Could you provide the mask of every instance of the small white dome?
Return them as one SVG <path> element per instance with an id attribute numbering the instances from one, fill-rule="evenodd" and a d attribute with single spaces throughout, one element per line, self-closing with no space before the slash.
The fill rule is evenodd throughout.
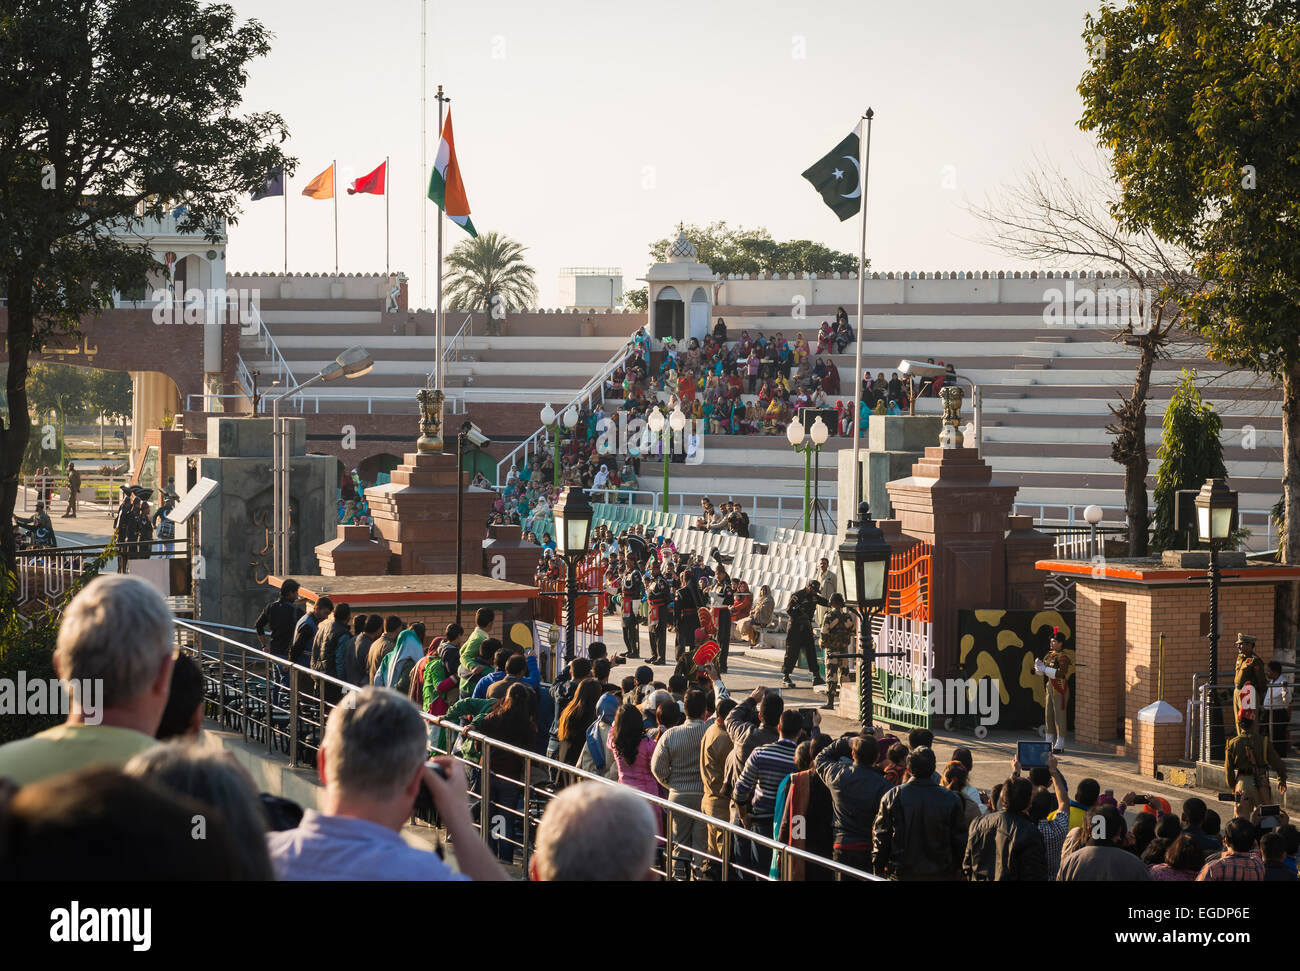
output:
<path id="1" fill-rule="evenodd" d="M 683 230 L 679 230 L 677 238 L 668 248 L 665 255 L 667 260 L 673 262 L 698 261 L 698 250 L 685 236 Z"/>

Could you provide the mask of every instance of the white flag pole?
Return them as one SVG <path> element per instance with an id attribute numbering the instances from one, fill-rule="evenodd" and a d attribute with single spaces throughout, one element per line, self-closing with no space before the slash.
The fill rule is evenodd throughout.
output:
<path id="1" fill-rule="evenodd" d="M 429 174 L 427 160 L 427 53 L 426 27 L 427 21 L 427 0 L 422 0 L 421 21 L 421 67 L 420 84 L 421 100 L 421 167 L 423 180 L 422 193 L 428 193 Z M 427 309 L 427 212 L 423 197 L 420 203 L 421 219 L 421 237 L 420 250 L 421 270 L 420 309 Z"/>
<path id="2" fill-rule="evenodd" d="M 874 113 L 869 106 L 862 117 L 866 122 L 864 139 L 861 125 L 859 126 L 860 148 L 863 159 L 859 167 L 861 171 L 860 192 L 861 199 L 860 218 L 861 223 L 859 261 L 858 265 L 857 322 L 855 357 L 855 373 L 856 377 L 855 402 L 853 417 L 853 465 L 855 506 L 851 516 L 856 519 L 856 506 L 863 501 L 862 476 L 860 457 L 861 410 L 862 400 L 862 346 L 865 263 L 867 183 L 870 149 L 871 126 Z M 878 510 L 874 517 L 881 518 Z"/>
<path id="3" fill-rule="evenodd" d="M 443 205 L 439 208 L 437 216 L 436 249 L 435 355 L 436 357 L 435 368 L 436 377 L 435 386 L 438 390 L 443 390 L 443 339 L 444 321 L 442 288 L 443 266 L 443 228 L 446 202 L 446 186 L 444 181 L 444 194 Z M 443 95 L 443 87 L 439 83 L 436 96 L 439 107 L 438 134 L 440 148 L 444 123 L 444 104 L 451 100 Z M 435 152 L 435 166 L 438 153 Z"/>

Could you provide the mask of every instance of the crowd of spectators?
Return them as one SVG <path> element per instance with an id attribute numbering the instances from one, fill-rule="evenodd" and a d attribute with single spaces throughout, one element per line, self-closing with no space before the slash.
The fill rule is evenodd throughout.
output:
<path id="1" fill-rule="evenodd" d="M 917 728 L 904 739 L 871 728 L 834 737 L 821 732 L 821 715 L 788 709 L 780 693 L 760 686 L 737 703 L 715 663 L 692 664 L 685 653 L 666 681 L 644 664 L 620 682 L 609 677 L 616 658 L 598 641 L 542 685 L 533 652 L 505 646 L 492 635 L 494 612 L 480 609 L 471 633 L 454 624 L 427 644 L 419 624 L 380 634 L 368 621 L 359 635 L 337 608 L 315 622 L 313 658 L 350 637 L 355 658 L 396 633 L 373 678 L 330 709 L 316 758 L 322 793 L 315 809 L 257 792 L 250 776 L 230 756 L 198 744 L 204 709 L 204 673 L 190 656 L 174 654 L 173 620 L 161 596 L 141 579 L 118 574 L 91 581 L 68 605 L 59 631 L 54 667 L 72 688 L 67 723 L 0 748 L 0 875 L 8 879 L 505 880 L 521 835 L 523 758 L 495 749 L 488 807 L 481 795 L 482 738 L 554 758 L 554 771 L 533 769 L 532 783 L 549 794 L 527 870 L 533 880 L 648 879 L 657 868 L 682 879 L 717 880 L 729 838 L 732 877 L 825 880 L 835 876 L 817 857 L 898 880 L 1295 881 L 1300 835 L 1283 811 L 1269 818 L 1241 803 L 1227 825 L 1198 797 L 1187 798 L 1178 815 L 1159 796 L 1115 795 L 1086 777 L 1070 793 L 1057 761 L 1024 775 L 1018 762 L 988 790 L 979 787 L 970 750 L 958 747 L 940 767 L 931 732 Z M 414 814 L 436 819 L 455 853 L 454 869 L 437 853 L 411 846 L 401 835 Z M 780 861 L 756 835 L 813 855 Z M 80 687 L 98 678 L 104 687 L 93 719 Z M 291 613 L 271 610 L 272 633 L 279 637 Z M 489 811 L 492 837 L 482 840 L 476 826 Z M 677 811 L 667 813 L 639 796 L 665 798 Z M 445 720 L 441 731 L 421 718 L 421 710 Z M 583 781 L 578 769 L 609 781 Z M 664 859 L 664 836 L 675 849 Z"/>
<path id="2" fill-rule="evenodd" d="M 603 400 L 581 407 L 575 427 L 562 437 L 556 477 L 554 448 L 542 447 L 509 469 L 488 523 L 520 524 L 531 541 L 538 541 L 559 491 L 568 485 L 607 491 L 611 501 L 619 501 L 619 492 L 639 490 L 642 459 L 661 460 L 665 447 L 647 427 L 650 409 L 681 409 L 688 423 L 681 437 L 668 440 L 669 461 L 682 463 L 694 455 L 703 435 L 781 435 L 803 407 L 835 411 L 831 435 L 852 436 L 852 377 L 844 383 L 833 355 L 842 354 L 856 337 L 842 306 L 833 322 L 824 320 L 814 336 L 815 351 L 803 333 L 730 333 L 722 317 L 703 341 L 693 337 L 682 347 L 670 337 L 659 342 L 663 354 L 657 366 L 651 365 L 655 345 L 644 328 L 630 339 L 627 357 L 604 380 Z M 912 396 L 936 397 L 946 378 L 927 379 L 918 384 L 879 372 L 874 377 L 864 369 L 859 425 L 865 435 L 870 415 L 903 414 L 911 408 Z M 643 429 L 616 452 L 610 431 L 618 427 Z"/>

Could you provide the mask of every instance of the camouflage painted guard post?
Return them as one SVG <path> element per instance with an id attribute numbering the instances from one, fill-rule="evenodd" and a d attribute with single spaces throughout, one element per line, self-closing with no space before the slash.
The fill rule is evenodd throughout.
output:
<path id="1" fill-rule="evenodd" d="M 1044 707 L 1047 741 L 1052 743 L 1054 752 L 1064 752 L 1064 738 L 1067 726 L 1067 711 L 1069 696 L 1068 679 L 1071 673 L 1072 662 L 1065 650 L 1065 638 L 1059 627 L 1054 627 L 1050 639 L 1048 652 L 1043 658 L 1035 661 L 1034 670 L 1046 677 L 1046 690 Z"/>

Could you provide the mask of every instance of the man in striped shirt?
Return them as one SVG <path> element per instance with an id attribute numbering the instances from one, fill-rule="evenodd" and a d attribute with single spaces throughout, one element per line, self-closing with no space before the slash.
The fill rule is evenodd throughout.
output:
<path id="1" fill-rule="evenodd" d="M 777 792 L 781 782 L 796 769 L 794 755 L 798 737 L 802 729 L 802 718 L 796 710 L 782 711 L 778 729 L 779 737 L 775 742 L 755 748 L 746 761 L 735 786 L 734 799 L 740 810 L 742 821 L 749 830 L 771 839 Z M 770 866 L 771 847 L 754 843 L 752 859 L 759 874 L 766 874 Z"/>
<path id="2" fill-rule="evenodd" d="M 1218 882 L 1263 881 L 1265 877 L 1265 865 L 1261 857 L 1255 854 L 1256 828 L 1249 820 L 1236 818 L 1229 822 L 1224 832 L 1223 840 L 1226 852 L 1218 858 L 1206 863 L 1195 879 L 1199 882 Z"/>
<path id="3" fill-rule="evenodd" d="M 668 801 L 700 812 L 703 795 L 700 754 L 702 741 L 707 728 L 705 694 L 698 690 L 690 690 L 684 696 L 685 722 L 669 729 L 658 738 L 651 761 L 651 770 L 657 781 L 668 790 Z M 669 833 L 673 846 L 673 865 L 676 880 L 684 880 L 693 869 L 698 874 L 702 859 L 699 855 L 706 845 L 707 831 L 705 824 L 688 815 L 672 813 Z"/>

